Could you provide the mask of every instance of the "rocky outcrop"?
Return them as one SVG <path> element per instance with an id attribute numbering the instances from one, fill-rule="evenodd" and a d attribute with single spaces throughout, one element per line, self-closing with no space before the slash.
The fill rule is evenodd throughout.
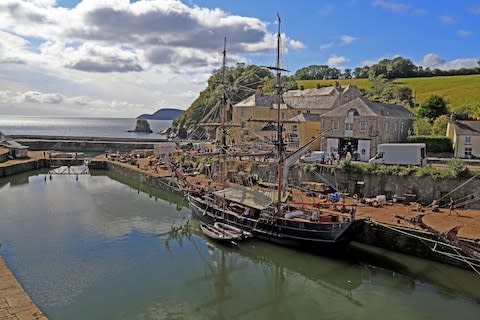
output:
<path id="1" fill-rule="evenodd" d="M 150 127 L 150 125 L 147 120 L 138 119 L 136 122 L 136 128 L 133 130 L 129 130 L 129 132 L 138 132 L 147 133 L 151 133 L 153 132 Z"/>

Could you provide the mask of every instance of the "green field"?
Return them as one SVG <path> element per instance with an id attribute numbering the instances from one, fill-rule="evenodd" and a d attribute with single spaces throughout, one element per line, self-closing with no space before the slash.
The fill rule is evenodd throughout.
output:
<path id="1" fill-rule="evenodd" d="M 394 80 L 394 82 L 400 85 L 404 85 L 409 87 L 414 91 L 416 102 L 420 104 L 433 94 L 439 95 L 445 98 L 449 101 L 449 105 L 452 111 L 461 106 L 480 106 L 480 75 L 468 75 L 464 76 L 450 76 L 436 77 L 414 78 L 403 78 Z M 335 80 L 302 80 L 297 83 L 305 88 L 315 88 L 317 83 L 323 86 L 330 85 L 335 85 Z M 367 79 L 352 79 L 350 80 L 338 80 L 342 85 L 351 84 L 355 85 L 359 88 L 370 89 L 370 81 Z"/>

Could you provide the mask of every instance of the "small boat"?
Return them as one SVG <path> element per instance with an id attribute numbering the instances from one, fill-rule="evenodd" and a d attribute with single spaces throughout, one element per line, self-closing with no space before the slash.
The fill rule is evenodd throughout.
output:
<path id="1" fill-rule="evenodd" d="M 210 238 L 217 241 L 229 244 L 237 245 L 234 241 L 239 239 L 238 235 L 234 235 L 223 230 L 215 227 L 213 225 L 205 224 L 201 224 L 200 227 L 203 233 Z"/>
<path id="2" fill-rule="evenodd" d="M 214 222 L 214 227 L 223 231 L 224 232 L 229 233 L 237 237 L 237 240 L 245 239 L 254 237 L 253 236 L 252 232 L 245 231 L 241 229 L 225 223 L 219 222 Z"/>

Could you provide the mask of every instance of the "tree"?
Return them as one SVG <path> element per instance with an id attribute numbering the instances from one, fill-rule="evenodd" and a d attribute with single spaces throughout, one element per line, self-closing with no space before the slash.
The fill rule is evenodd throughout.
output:
<path id="1" fill-rule="evenodd" d="M 375 96 L 381 96 L 386 86 L 386 80 L 384 76 L 382 75 L 378 75 L 380 76 L 371 77 L 370 79 L 372 87 L 372 94 Z"/>
<path id="2" fill-rule="evenodd" d="M 415 120 L 414 125 L 414 134 L 417 135 L 431 135 L 432 131 L 432 126 L 429 120 L 430 119 L 423 118 L 419 118 Z"/>
<path id="3" fill-rule="evenodd" d="M 423 103 L 420 106 L 417 110 L 417 116 L 421 118 L 427 118 L 432 122 L 438 117 L 445 114 L 449 113 L 447 102 L 443 97 L 436 95 L 432 95 Z"/>
<path id="4" fill-rule="evenodd" d="M 455 110 L 454 112 L 457 120 L 476 120 L 480 118 L 480 104 L 477 103 L 475 106 L 463 106 L 456 109 Z"/>
<path id="5" fill-rule="evenodd" d="M 394 90 L 394 95 L 399 102 L 407 105 L 410 107 L 414 107 L 415 103 L 415 101 L 413 96 L 413 92 L 411 88 L 403 86 L 399 87 L 395 87 Z"/>
<path id="6" fill-rule="evenodd" d="M 365 66 L 363 67 L 358 67 L 354 69 L 355 78 L 361 79 L 365 79 L 368 78 L 369 74 L 369 70 L 370 68 L 369 66 Z"/>
<path id="7" fill-rule="evenodd" d="M 433 121 L 432 130 L 432 134 L 435 135 L 440 136 L 444 136 L 446 135 L 447 125 L 449 120 L 449 116 L 447 115 L 442 115 L 435 119 L 434 123 Z"/>
<path id="8" fill-rule="evenodd" d="M 352 77 L 352 70 L 348 68 L 347 67 L 344 71 L 343 76 L 344 79 L 351 79 Z"/>

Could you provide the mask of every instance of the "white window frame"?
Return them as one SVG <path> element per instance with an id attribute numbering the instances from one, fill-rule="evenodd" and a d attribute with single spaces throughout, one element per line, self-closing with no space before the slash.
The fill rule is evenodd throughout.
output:
<path id="1" fill-rule="evenodd" d="M 346 122 L 345 125 L 345 130 L 349 131 L 353 131 L 354 127 L 354 123 L 352 122 Z"/>
<path id="2" fill-rule="evenodd" d="M 339 126 L 339 121 L 337 120 L 332 120 L 332 130 L 338 130 Z"/>
<path id="3" fill-rule="evenodd" d="M 465 136 L 464 139 L 464 144 L 467 145 L 471 145 L 472 143 L 472 137 L 470 136 Z"/>
<path id="4" fill-rule="evenodd" d="M 466 147 L 464 150 L 464 156 L 465 158 L 469 158 L 469 156 L 471 156 L 473 151 L 471 147 Z"/>
<path id="5" fill-rule="evenodd" d="M 367 130 L 367 128 L 368 126 L 366 121 L 361 121 L 360 124 L 360 131 L 362 132 L 366 132 Z"/>

